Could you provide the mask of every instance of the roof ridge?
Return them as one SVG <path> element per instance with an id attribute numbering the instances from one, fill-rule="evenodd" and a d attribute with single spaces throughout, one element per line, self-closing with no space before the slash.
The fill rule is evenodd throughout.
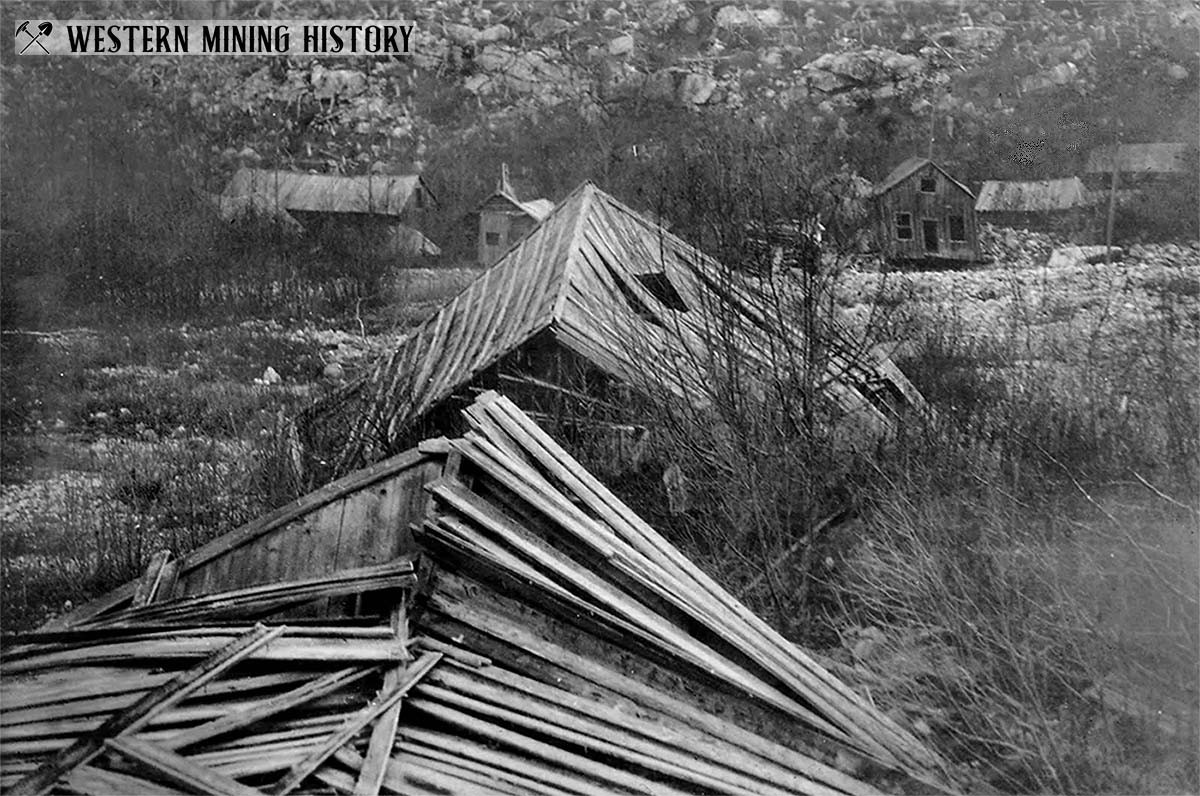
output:
<path id="1" fill-rule="evenodd" d="M 557 288 L 557 293 L 550 315 L 550 322 L 552 326 L 559 321 L 566 301 L 567 292 L 574 276 L 578 269 L 576 262 L 581 242 L 581 238 L 587 215 L 591 211 L 596 192 L 600 190 L 589 180 L 584 180 L 558 207 L 566 206 L 578 193 L 580 206 L 575 219 L 575 225 L 571 232 L 571 238 L 566 250 L 566 256 L 562 266 L 562 272 Z M 552 215 L 560 209 L 556 208 Z"/>

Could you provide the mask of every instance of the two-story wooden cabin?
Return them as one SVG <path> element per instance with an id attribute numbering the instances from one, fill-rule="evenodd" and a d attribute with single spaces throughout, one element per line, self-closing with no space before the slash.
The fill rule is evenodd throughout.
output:
<path id="1" fill-rule="evenodd" d="M 912 157 L 900 164 L 872 192 L 875 231 L 878 250 L 890 259 L 905 261 L 955 261 L 965 263 L 981 260 L 975 209 L 976 197 L 966 186 L 952 177 L 945 169 L 926 158 Z"/>

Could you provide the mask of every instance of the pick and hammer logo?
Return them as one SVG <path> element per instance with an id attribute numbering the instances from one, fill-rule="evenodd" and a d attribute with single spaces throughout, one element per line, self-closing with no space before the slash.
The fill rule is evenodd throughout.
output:
<path id="1" fill-rule="evenodd" d="M 32 46 L 37 45 L 43 53 L 50 54 L 40 40 L 43 36 L 47 36 L 52 32 L 54 25 L 48 21 L 40 22 L 34 30 L 30 30 L 31 22 L 27 20 L 18 26 L 15 33 L 17 46 L 24 45 L 18 52 L 22 54 Z"/>

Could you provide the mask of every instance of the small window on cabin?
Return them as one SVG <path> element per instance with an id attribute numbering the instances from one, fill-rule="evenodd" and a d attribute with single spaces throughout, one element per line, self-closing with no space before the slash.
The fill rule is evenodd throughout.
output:
<path id="1" fill-rule="evenodd" d="M 670 309 L 683 312 L 688 311 L 688 306 L 665 274 L 660 272 L 638 274 L 637 278 L 657 300 Z"/>
<path id="2" fill-rule="evenodd" d="M 424 192 L 420 187 L 417 187 L 414 192 L 414 200 L 415 204 L 418 209 L 423 209 L 426 204 Z"/>
<path id="3" fill-rule="evenodd" d="M 496 246 L 500 245 L 500 234 L 497 232 L 485 232 L 485 243 L 489 246 Z"/>
<path id="4" fill-rule="evenodd" d="M 924 193 L 935 193 L 937 185 L 935 177 L 931 175 L 921 177 L 920 182 L 920 191 Z"/>
<path id="5" fill-rule="evenodd" d="M 913 234 L 912 217 L 910 213 L 899 212 L 895 214 L 895 235 L 898 240 L 913 240 Z"/>
<path id="6" fill-rule="evenodd" d="M 963 216 L 953 215 L 948 217 L 948 222 L 949 240 L 956 242 L 966 242 L 965 219 Z"/>

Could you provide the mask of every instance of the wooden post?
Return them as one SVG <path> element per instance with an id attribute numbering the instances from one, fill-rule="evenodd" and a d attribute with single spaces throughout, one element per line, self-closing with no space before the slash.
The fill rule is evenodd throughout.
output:
<path id="1" fill-rule="evenodd" d="M 1110 198 L 1107 217 L 1106 230 L 1106 249 L 1105 260 L 1106 264 L 1111 264 L 1111 252 L 1115 212 L 1116 193 L 1119 180 L 1119 165 L 1118 161 L 1119 147 L 1114 152 L 1114 156 L 1112 166 L 1112 172 L 1110 186 Z"/>

